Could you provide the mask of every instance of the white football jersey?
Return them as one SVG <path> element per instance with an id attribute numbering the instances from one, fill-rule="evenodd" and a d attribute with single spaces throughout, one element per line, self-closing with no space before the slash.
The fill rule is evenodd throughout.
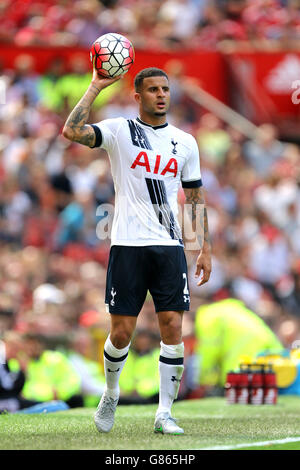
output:
<path id="1" fill-rule="evenodd" d="M 96 135 L 96 142 L 95 147 L 100 147 L 106 150 L 109 156 L 115 191 L 115 208 L 111 236 L 111 245 L 139 246 L 156 245 L 183 245 L 181 229 L 177 219 L 178 213 L 177 196 L 180 183 L 185 187 L 190 188 L 202 186 L 201 177 L 198 146 L 193 136 L 167 123 L 159 126 L 150 126 L 139 119 L 129 120 L 122 118 L 104 120 L 92 125 Z"/>

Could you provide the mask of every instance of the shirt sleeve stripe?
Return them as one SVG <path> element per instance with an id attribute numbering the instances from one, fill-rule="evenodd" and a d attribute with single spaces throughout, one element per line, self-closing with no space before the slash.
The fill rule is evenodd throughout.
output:
<path id="1" fill-rule="evenodd" d="M 202 179 L 198 179 L 200 180 L 188 181 L 186 182 L 182 181 L 182 187 L 185 188 L 197 188 L 203 186 Z"/>
<path id="2" fill-rule="evenodd" d="M 101 131 L 98 126 L 91 124 L 91 126 L 94 130 L 96 139 L 95 144 L 93 147 L 90 148 L 100 147 L 102 143 L 102 139 L 103 140 Z"/>

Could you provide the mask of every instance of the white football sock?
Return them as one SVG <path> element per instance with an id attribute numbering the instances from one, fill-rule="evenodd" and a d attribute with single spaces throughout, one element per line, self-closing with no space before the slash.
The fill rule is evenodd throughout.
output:
<path id="1" fill-rule="evenodd" d="M 171 413 L 171 409 L 173 402 L 177 397 L 179 389 L 180 383 L 184 368 L 184 343 L 176 345 L 166 345 L 162 342 L 160 342 L 161 348 L 159 362 L 160 385 L 159 396 L 159 406 L 157 412 L 157 414 L 161 412 L 167 412 Z"/>
<path id="2" fill-rule="evenodd" d="M 109 396 L 115 399 L 119 398 L 120 391 L 119 388 L 119 381 L 120 375 L 125 364 L 128 354 L 130 343 L 125 348 L 119 349 L 115 348 L 110 339 L 109 335 L 104 346 L 104 367 L 105 371 L 106 383 L 105 390 Z"/>

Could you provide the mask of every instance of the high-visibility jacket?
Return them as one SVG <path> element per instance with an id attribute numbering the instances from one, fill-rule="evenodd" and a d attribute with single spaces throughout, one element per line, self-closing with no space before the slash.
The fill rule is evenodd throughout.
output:
<path id="1" fill-rule="evenodd" d="M 198 357 L 199 365 L 199 377 L 198 382 L 202 385 L 208 385 L 223 386 L 225 383 L 227 372 L 238 368 L 241 361 L 242 356 L 249 356 L 253 359 L 258 354 L 264 351 L 280 351 L 284 348 L 276 336 L 260 317 L 246 307 L 243 302 L 235 299 L 227 299 L 199 307 L 196 313 L 195 323 L 196 347 L 196 353 Z"/>
<path id="2" fill-rule="evenodd" d="M 55 399 L 66 401 L 72 396 L 80 393 L 81 384 L 80 377 L 77 373 L 68 359 L 65 355 L 58 351 L 47 350 L 42 353 L 39 359 L 30 361 L 26 373 L 26 381 L 22 393 L 25 398 L 40 401 L 49 401 Z"/>
<path id="3" fill-rule="evenodd" d="M 160 348 L 156 348 L 145 355 L 138 355 L 135 351 L 130 350 L 123 370 L 120 377 L 120 390 L 123 395 L 130 395 L 136 392 L 140 396 L 144 398 L 149 398 L 159 392 L 159 368 L 158 366 L 159 362 Z"/>
<path id="4" fill-rule="evenodd" d="M 65 105 L 65 99 L 67 98 L 69 106 L 73 108 L 85 91 L 90 83 L 92 76 L 90 72 L 82 75 L 74 74 L 66 74 L 54 81 L 47 75 L 41 77 L 38 83 L 39 93 L 44 104 L 52 110 L 58 111 L 62 110 Z M 120 90 L 120 83 L 114 83 L 113 85 L 104 89 L 103 91 L 95 101 L 93 108 L 97 109 L 105 104 Z"/>

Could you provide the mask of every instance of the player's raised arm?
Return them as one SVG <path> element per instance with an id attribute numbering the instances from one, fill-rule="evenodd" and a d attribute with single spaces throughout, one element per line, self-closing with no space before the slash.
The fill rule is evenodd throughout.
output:
<path id="1" fill-rule="evenodd" d="M 90 147 L 94 147 L 96 139 L 95 132 L 92 126 L 87 123 L 91 107 L 98 94 L 105 88 L 121 78 L 120 76 L 113 79 L 101 77 L 95 69 L 94 69 L 91 83 L 86 92 L 70 114 L 65 124 L 62 132 L 63 136 L 72 141 L 77 142 Z"/>
<path id="2" fill-rule="evenodd" d="M 195 276 L 199 278 L 201 271 L 203 273 L 201 278 L 197 285 L 199 286 L 207 282 L 209 279 L 211 271 L 211 246 L 208 227 L 208 223 L 207 210 L 205 206 L 205 200 L 202 186 L 194 188 L 184 188 L 184 191 L 186 198 L 185 204 L 191 219 L 193 231 L 195 232 L 200 248 L 200 253 L 197 259 Z"/>

